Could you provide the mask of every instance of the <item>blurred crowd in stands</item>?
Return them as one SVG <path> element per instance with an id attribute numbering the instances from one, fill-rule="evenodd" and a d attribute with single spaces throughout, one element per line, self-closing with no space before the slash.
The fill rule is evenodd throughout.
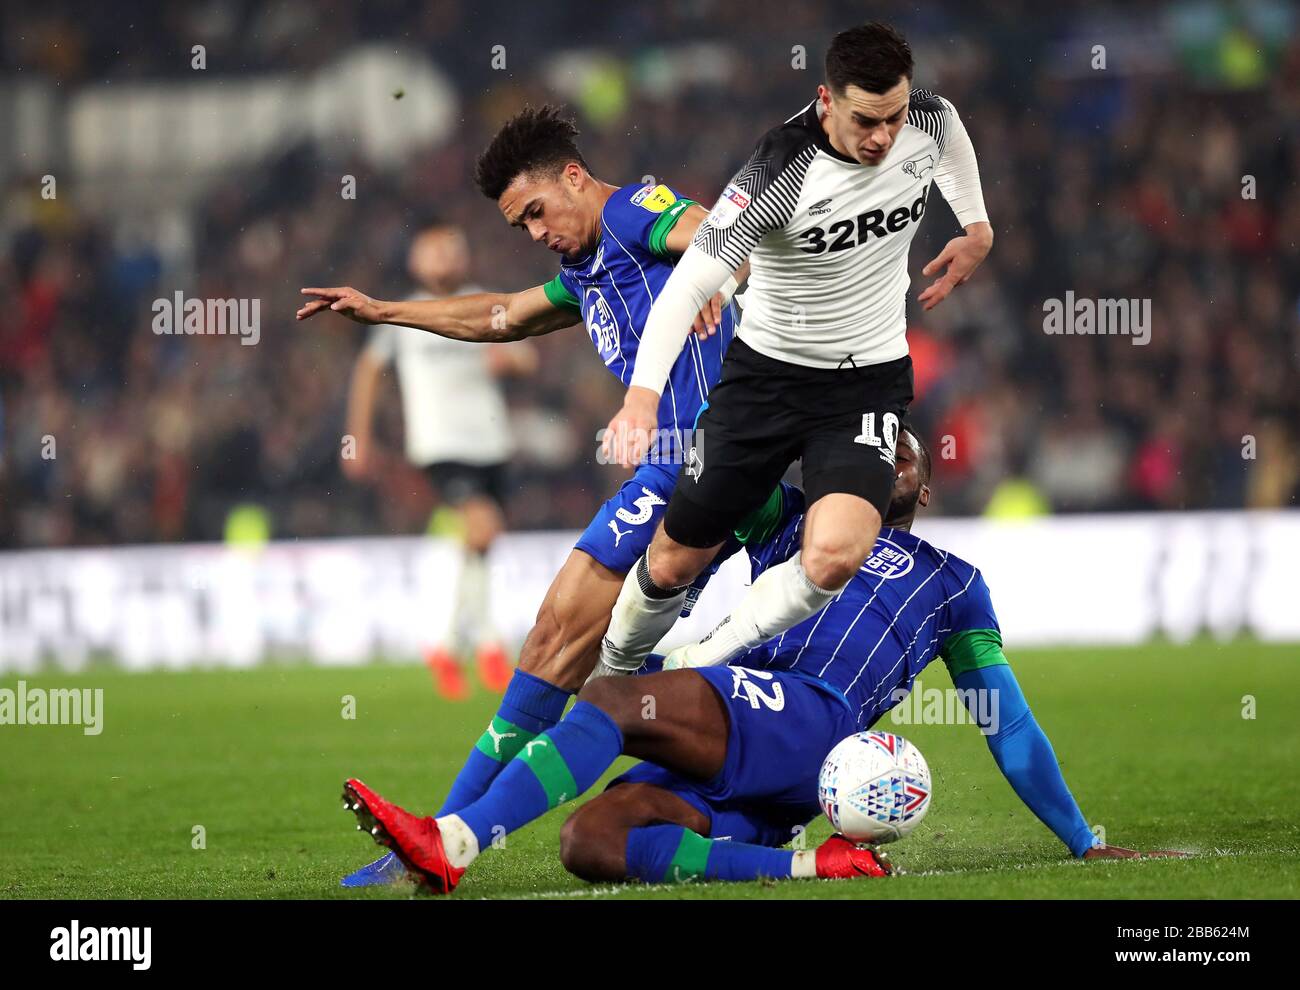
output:
<path id="1" fill-rule="evenodd" d="M 568 101 L 581 121 L 585 155 L 598 177 L 622 186 L 650 175 L 709 205 L 764 129 L 794 114 L 814 96 L 826 38 L 863 15 L 852 3 L 475 4 L 461 1 L 146 4 L 134 21 L 119 6 L 52 2 L 3 13 L 3 79 L 53 79 L 62 87 L 168 80 L 184 73 L 192 43 L 205 43 L 211 73 L 240 77 L 313 68 L 360 39 L 395 39 L 423 50 L 457 86 L 463 119 L 454 136 L 390 170 L 306 142 L 214 183 L 191 207 L 192 272 L 178 276 L 164 245 L 128 219 L 148 202 L 114 213 L 84 210 L 70 181 L 53 200 L 40 197 L 43 162 L 4 178 L 0 277 L 0 547 L 35 547 L 223 538 L 235 508 L 255 506 L 276 538 L 421 531 L 436 505 L 425 480 L 402 462 L 396 383 L 387 392 L 381 424 L 391 455 L 368 484 L 344 480 L 338 462 L 349 371 L 366 330 L 333 315 L 295 324 L 299 286 L 347 284 L 387 298 L 411 292 L 402 263 L 410 233 L 432 214 L 464 225 L 474 252 L 474 282 L 493 290 L 524 288 L 552 278 L 556 258 L 509 226 L 471 184 L 472 161 L 503 119 L 526 102 Z M 918 380 L 914 416 L 933 448 L 937 512 L 959 514 L 1294 506 L 1300 487 L 1300 35 L 1285 6 L 1257 4 L 1254 22 L 1215 4 L 1154 5 L 1125 15 L 1125 7 L 943 4 L 873 6 L 911 37 L 918 64 L 915 82 L 953 100 L 975 142 L 996 243 L 982 270 L 934 312 L 915 306 L 923 266 L 958 229 L 936 191 L 912 252 L 911 342 Z M 578 326 L 539 340 L 539 374 L 507 385 L 518 444 L 507 514 L 513 528 L 582 527 L 622 474 L 597 462 L 597 436 L 622 394 Z M 151 302 L 180 290 L 190 297 L 260 299 L 261 341 L 154 334 Z M 1045 334 L 1044 302 L 1075 298 L 1151 299 L 1151 339 Z M 1130 71 L 1113 45 L 1105 69 L 1091 69 L 1087 24 L 1114 38 L 1126 15 L 1167 46 L 1167 59 Z M 579 91 L 556 92 L 554 56 L 568 50 L 578 62 L 598 51 L 605 68 Z M 683 84 L 661 54 L 699 40 L 696 69 Z M 1199 48 L 1185 37 L 1194 14 L 1226 18 Z M 357 199 L 340 197 L 340 175 L 357 176 Z M 504 44 L 508 68 L 492 70 L 491 47 Z"/>

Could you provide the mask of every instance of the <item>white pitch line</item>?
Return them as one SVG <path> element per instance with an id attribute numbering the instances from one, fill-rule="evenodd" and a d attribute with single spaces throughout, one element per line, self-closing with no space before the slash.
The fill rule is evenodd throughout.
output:
<path id="1" fill-rule="evenodd" d="M 595 899 L 673 889 L 694 885 L 628 883 L 604 885 L 582 888 L 475 898 L 481 900 L 510 899 L 514 900 Z M 897 875 L 902 879 L 988 874 L 1039 869 L 1067 869 L 1093 868 L 1092 864 L 1078 858 L 1057 862 L 1036 862 L 1014 863 L 998 866 L 924 870 L 914 872 L 904 870 Z M 1293 855 L 1298 851 L 1294 848 L 1269 848 L 1244 850 L 1216 848 L 1207 850 L 1186 846 L 1177 850 L 1188 854 L 1188 859 L 1203 859 L 1207 857 L 1243 857 L 1280 854 Z M 1137 860 L 1144 863 L 1168 861 L 1177 861 L 1177 858 L 1156 858 Z M 1106 860 L 1107 863 L 1127 863 L 1133 860 Z"/>
<path id="2" fill-rule="evenodd" d="M 515 900 L 531 900 L 599 898 L 620 896 L 632 893 L 640 893 L 668 888 L 678 885 L 658 884 L 630 884 L 608 885 L 574 889 L 545 891 L 523 894 L 476 898 L 482 900 L 508 899 Z"/>

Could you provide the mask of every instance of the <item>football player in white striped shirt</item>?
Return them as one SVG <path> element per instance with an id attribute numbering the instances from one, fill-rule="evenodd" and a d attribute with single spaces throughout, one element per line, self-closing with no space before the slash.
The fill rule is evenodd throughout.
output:
<path id="1" fill-rule="evenodd" d="M 748 162 L 727 186 L 652 308 L 623 410 L 610 422 L 606 443 L 637 458 L 635 438 L 650 433 L 666 373 L 686 340 L 695 313 L 746 258 L 752 267 L 742 322 L 695 432 L 696 446 L 678 480 L 659 530 L 622 588 L 603 647 L 601 673 L 631 672 L 671 626 L 689 586 L 744 517 L 761 505 L 790 465 L 800 460 L 809 509 L 800 553 L 759 577 L 735 611 L 701 643 L 679 648 L 690 664 L 721 663 L 781 633 L 826 606 L 859 570 L 876 539 L 891 494 L 898 429 L 912 397 L 912 371 L 905 334 L 908 250 L 935 183 L 964 228 L 923 271 L 940 277 L 918 296 L 928 310 L 971 276 L 993 245 L 973 147 L 951 102 L 912 85 L 913 63 L 909 44 L 889 25 L 870 23 L 837 34 L 826 53 L 825 82 L 807 108 L 762 137 Z"/>
<path id="2" fill-rule="evenodd" d="M 501 638 L 492 621 L 487 556 L 505 527 L 506 472 L 514 447 L 501 377 L 532 374 L 538 355 L 529 343 L 479 345 L 393 324 L 377 324 L 355 364 L 349 391 L 346 432 L 355 441 L 340 459 L 341 471 L 352 480 L 367 481 L 382 473 L 382 457 L 372 427 L 385 367 L 396 365 L 403 413 L 405 458 L 425 473 L 441 500 L 459 519 L 464 553 L 455 583 L 454 606 L 444 628 L 430 630 L 424 657 L 441 695 L 451 700 L 464 700 L 468 690 L 460 659 L 473 651 L 481 680 L 490 691 L 503 692 L 513 672 Z M 430 222 L 412 239 L 407 258 L 408 272 L 420 288 L 409 300 L 423 300 L 467 295 L 481 290 L 469 283 L 470 249 L 463 231 L 454 225 Z"/>

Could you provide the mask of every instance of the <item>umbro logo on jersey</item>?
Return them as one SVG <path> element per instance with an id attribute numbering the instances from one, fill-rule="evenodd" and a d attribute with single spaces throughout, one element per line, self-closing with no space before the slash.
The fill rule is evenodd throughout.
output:
<path id="1" fill-rule="evenodd" d="M 919 180 L 924 180 L 933 169 L 934 163 L 932 155 L 928 154 L 906 162 L 902 165 L 903 172 L 910 175 Z"/>
<path id="2" fill-rule="evenodd" d="M 831 197 L 820 201 L 812 205 L 808 211 L 808 216 L 819 216 L 827 214 L 831 212 L 829 205 L 832 201 Z"/>
<path id="3" fill-rule="evenodd" d="M 601 245 L 598 249 L 591 268 L 589 274 L 594 276 L 599 268 L 603 265 L 603 259 L 604 245 Z"/>

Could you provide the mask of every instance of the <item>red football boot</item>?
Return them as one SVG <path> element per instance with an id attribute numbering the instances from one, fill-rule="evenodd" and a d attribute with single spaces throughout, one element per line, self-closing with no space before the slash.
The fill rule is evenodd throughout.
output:
<path id="1" fill-rule="evenodd" d="M 343 797 L 345 809 L 354 812 L 358 820 L 358 828 L 368 831 L 377 843 L 392 850 L 424 890 L 437 894 L 450 894 L 455 888 L 466 870 L 452 866 L 448 861 L 435 818 L 416 816 L 383 799 L 358 780 L 349 778 L 344 785 Z"/>
<path id="2" fill-rule="evenodd" d="M 477 651 L 477 665 L 480 680 L 487 689 L 495 693 L 504 693 L 514 672 L 503 647 L 498 643 L 484 643 Z"/>
<path id="3" fill-rule="evenodd" d="M 817 877 L 827 879 L 863 877 L 883 877 L 893 873 L 883 856 L 870 847 L 853 843 L 842 835 L 834 834 L 817 848 L 815 854 L 815 865 Z"/>
<path id="4" fill-rule="evenodd" d="M 461 665 L 451 653 L 442 647 L 438 647 L 426 651 L 424 659 L 427 666 L 432 673 L 437 691 L 444 698 L 451 701 L 463 701 L 468 697 L 469 688 Z"/>

